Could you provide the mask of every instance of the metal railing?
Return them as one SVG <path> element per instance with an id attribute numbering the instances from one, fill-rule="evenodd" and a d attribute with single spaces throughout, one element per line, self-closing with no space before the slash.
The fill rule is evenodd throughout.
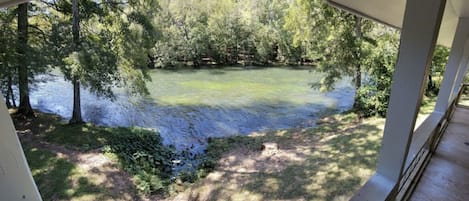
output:
<path id="1" fill-rule="evenodd" d="M 452 102 L 444 114 L 436 112 L 433 112 L 419 127 L 413 134 L 412 139 L 412 144 L 409 151 L 404 172 L 397 189 L 395 196 L 390 196 L 395 200 L 408 200 L 412 194 L 420 179 L 423 173 L 425 168 L 429 162 L 432 155 L 435 151 L 442 137 L 454 112 L 456 106 L 458 106 L 459 100 L 466 88 L 469 87 L 469 83 L 461 85 L 461 86 L 457 96 Z"/>

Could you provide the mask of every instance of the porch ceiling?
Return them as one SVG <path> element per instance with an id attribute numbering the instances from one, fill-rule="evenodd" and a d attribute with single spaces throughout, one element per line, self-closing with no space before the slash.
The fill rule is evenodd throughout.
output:
<path id="1" fill-rule="evenodd" d="M 325 0 L 330 4 L 337 7 L 362 16 L 394 27 L 401 28 L 403 20 L 406 0 Z M 447 47 L 451 46 L 456 28 L 458 18 L 469 17 L 469 1 L 465 0 L 447 0 L 445 10 L 438 40 L 438 43 Z"/>
<path id="2" fill-rule="evenodd" d="M 11 6 L 25 2 L 30 1 L 28 0 L 0 0 L 0 8 L 8 7 Z"/>

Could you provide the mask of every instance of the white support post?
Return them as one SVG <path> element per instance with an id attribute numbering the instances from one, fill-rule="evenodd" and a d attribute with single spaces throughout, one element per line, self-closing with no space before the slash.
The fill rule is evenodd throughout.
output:
<path id="1" fill-rule="evenodd" d="M 452 89 L 451 98 L 450 96 L 450 101 L 452 101 L 458 96 L 459 90 L 460 90 L 464 79 L 467 73 L 469 67 L 468 60 L 466 60 L 466 63 L 463 63 L 457 74 L 456 79 L 456 80 Z"/>
<path id="2" fill-rule="evenodd" d="M 18 138 L 16 132 L 15 128 L 11 119 L 3 98 L 0 98 L 0 200 L 11 201 L 41 201 L 41 197 L 35 184 Z M 3 96 L 0 92 L 0 97 L 4 97 Z"/>
<path id="3" fill-rule="evenodd" d="M 400 179 L 414 127 L 424 90 L 424 83 L 427 77 L 436 42 L 445 4 L 445 0 L 407 0 L 403 26 L 401 34 L 401 43 L 399 49 L 399 55 L 394 74 L 389 105 L 381 150 L 377 168 L 377 172 L 391 180 L 396 182 Z"/>
<path id="4" fill-rule="evenodd" d="M 449 107 L 454 97 L 452 96 L 453 92 L 457 86 L 461 84 L 457 82 L 458 78 L 463 73 L 468 61 L 469 57 L 469 18 L 461 18 L 458 23 L 457 28 L 452 45 L 450 55 L 439 92 L 437 102 L 435 107 L 435 111 L 444 114 Z"/>
<path id="5" fill-rule="evenodd" d="M 387 200 L 394 195 L 401 178 L 410 144 L 414 127 L 424 90 L 424 84 L 428 75 L 433 54 L 446 2 L 446 0 L 407 0 L 402 29 L 398 58 L 394 73 L 390 99 L 382 144 L 378 161 L 376 173 L 352 199 L 359 201 L 367 200 L 374 201 Z"/>

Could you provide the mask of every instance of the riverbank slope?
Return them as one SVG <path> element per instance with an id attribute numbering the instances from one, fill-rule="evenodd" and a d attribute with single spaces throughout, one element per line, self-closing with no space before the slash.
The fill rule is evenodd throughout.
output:
<path id="1" fill-rule="evenodd" d="M 206 177 L 198 181 L 183 192 L 167 200 L 177 201 L 182 200 L 252 200 L 348 200 L 369 178 L 374 173 L 378 154 L 381 143 L 385 119 L 378 117 L 360 119 L 356 113 L 352 112 L 340 113 L 323 117 L 315 128 L 303 129 L 290 129 L 259 133 L 254 133 L 247 136 L 238 136 L 211 139 L 207 152 L 207 156 L 212 159 L 205 165 L 212 169 Z M 425 98 L 418 116 L 416 127 L 434 110 L 435 98 Z"/>
<path id="2" fill-rule="evenodd" d="M 363 184 L 374 171 L 385 119 L 374 117 L 360 120 L 355 113 L 351 112 L 327 116 L 319 121 L 317 127 L 308 129 L 291 129 L 254 133 L 250 135 L 211 139 L 204 161 L 196 175 L 187 175 L 174 179 L 164 177 L 156 182 L 165 191 L 155 191 L 152 196 L 144 195 L 145 185 L 135 172 L 128 169 L 115 153 L 111 153 L 105 148 L 111 138 L 118 134 L 138 135 L 141 129 L 123 128 L 108 128 L 86 124 L 79 126 L 69 126 L 64 124 L 58 116 L 38 112 L 35 119 L 23 119 L 13 115 L 14 121 L 33 175 L 44 200 L 160 200 L 164 198 L 169 200 L 346 200 Z M 433 109 L 433 100 L 427 100 L 418 116 L 422 119 Z"/>

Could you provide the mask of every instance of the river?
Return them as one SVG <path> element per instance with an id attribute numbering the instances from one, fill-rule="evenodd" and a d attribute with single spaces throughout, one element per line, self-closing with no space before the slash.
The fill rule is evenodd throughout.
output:
<path id="1" fill-rule="evenodd" d="M 220 137 L 266 130 L 299 127 L 313 127 L 320 114 L 326 111 L 334 110 L 339 112 L 351 108 L 353 102 L 354 90 L 351 84 L 351 79 L 343 79 L 336 84 L 335 90 L 325 93 L 311 87 L 311 83 L 318 83 L 324 74 L 308 69 L 299 69 L 286 67 L 280 68 L 259 68 L 247 69 L 235 67 L 228 67 L 220 69 L 183 70 L 174 71 L 166 70 L 150 70 L 152 81 L 147 83 L 150 95 L 144 98 L 128 96 L 123 89 L 115 89 L 116 99 L 113 101 L 98 97 L 84 89 L 81 95 L 83 117 L 85 121 L 108 126 L 136 126 L 155 129 L 159 131 L 165 143 L 173 145 L 179 150 L 190 149 L 193 154 L 202 153 L 209 137 Z M 66 119 L 71 118 L 73 93 L 71 84 L 57 75 L 42 75 L 37 77 L 38 81 L 32 88 L 30 97 L 33 108 L 43 111 L 57 114 Z"/>

